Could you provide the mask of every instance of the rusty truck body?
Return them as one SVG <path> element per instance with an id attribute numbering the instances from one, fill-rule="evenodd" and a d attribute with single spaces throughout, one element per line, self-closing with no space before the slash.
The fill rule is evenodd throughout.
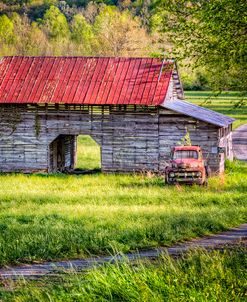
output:
<path id="1" fill-rule="evenodd" d="M 166 178 L 166 182 L 169 184 L 183 183 L 188 184 L 194 184 L 203 185 L 207 183 L 207 169 L 205 160 L 204 160 L 201 148 L 198 146 L 177 146 L 172 149 L 171 156 L 171 160 L 166 170 L 165 174 Z"/>

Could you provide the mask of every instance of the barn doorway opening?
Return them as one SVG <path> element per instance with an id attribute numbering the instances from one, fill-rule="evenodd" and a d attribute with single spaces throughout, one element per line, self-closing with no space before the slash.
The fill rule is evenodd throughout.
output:
<path id="1" fill-rule="evenodd" d="M 64 173 L 72 171 L 74 168 L 76 160 L 76 136 L 74 135 L 60 135 L 50 144 L 49 149 L 49 153 L 50 157 L 49 164 L 49 172 L 60 172 Z"/>
<path id="2" fill-rule="evenodd" d="M 101 149 L 99 145 L 93 140 L 91 136 L 87 135 L 60 135 L 49 145 L 49 153 L 50 157 L 49 172 L 55 173 L 58 172 L 62 173 L 81 174 L 97 172 L 101 171 Z"/>
<path id="3" fill-rule="evenodd" d="M 99 172 L 101 169 L 101 150 L 100 146 L 91 136 L 87 135 L 79 135 L 77 138 L 77 158 L 75 168 L 75 172 L 86 172 L 90 173 L 95 172 Z"/>

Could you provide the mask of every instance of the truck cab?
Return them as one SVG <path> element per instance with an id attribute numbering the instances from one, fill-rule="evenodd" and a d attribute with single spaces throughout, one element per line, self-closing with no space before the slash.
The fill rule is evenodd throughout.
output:
<path id="1" fill-rule="evenodd" d="M 203 158 L 202 151 L 199 146 L 177 146 L 172 149 L 170 163 L 165 172 L 166 178 L 166 182 L 169 184 L 182 183 L 193 184 L 197 184 L 201 185 L 206 184 L 207 181 L 206 164 Z"/>

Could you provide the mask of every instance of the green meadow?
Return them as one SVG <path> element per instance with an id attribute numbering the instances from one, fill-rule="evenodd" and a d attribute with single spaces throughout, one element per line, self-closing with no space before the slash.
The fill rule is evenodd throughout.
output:
<path id="1" fill-rule="evenodd" d="M 219 94 L 208 91 L 186 91 L 185 94 L 186 100 L 188 101 L 207 108 L 221 113 L 227 115 L 236 119 L 236 120 L 233 124 L 233 128 L 236 128 L 246 123 L 247 123 L 247 96 L 242 94 L 238 92 L 222 92 Z"/>
<path id="2" fill-rule="evenodd" d="M 247 212 L 246 201 L 247 184 L 246 179 L 247 165 L 239 162 L 228 163 L 226 174 L 222 177 L 209 179 L 209 187 L 187 186 L 165 186 L 163 178 L 143 175 L 106 175 L 100 174 L 76 176 L 60 175 L 0 175 L 0 266 L 12 263 L 83 257 L 91 255 L 108 254 L 116 250 L 123 252 L 162 245 L 170 245 L 175 242 L 223 230 L 246 221 Z"/>

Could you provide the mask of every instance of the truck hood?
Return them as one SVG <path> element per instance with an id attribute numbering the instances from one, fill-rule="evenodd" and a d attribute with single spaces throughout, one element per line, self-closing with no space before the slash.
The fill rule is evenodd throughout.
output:
<path id="1" fill-rule="evenodd" d="M 194 168 L 198 167 L 198 168 L 202 166 L 202 162 L 201 161 L 196 159 L 192 159 L 188 158 L 189 159 L 178 159 L 172 160 L 172 164 L 176 165 L 178 167 L 185 168 L 189 167 L 193 168 L 194 166 Z"/>

